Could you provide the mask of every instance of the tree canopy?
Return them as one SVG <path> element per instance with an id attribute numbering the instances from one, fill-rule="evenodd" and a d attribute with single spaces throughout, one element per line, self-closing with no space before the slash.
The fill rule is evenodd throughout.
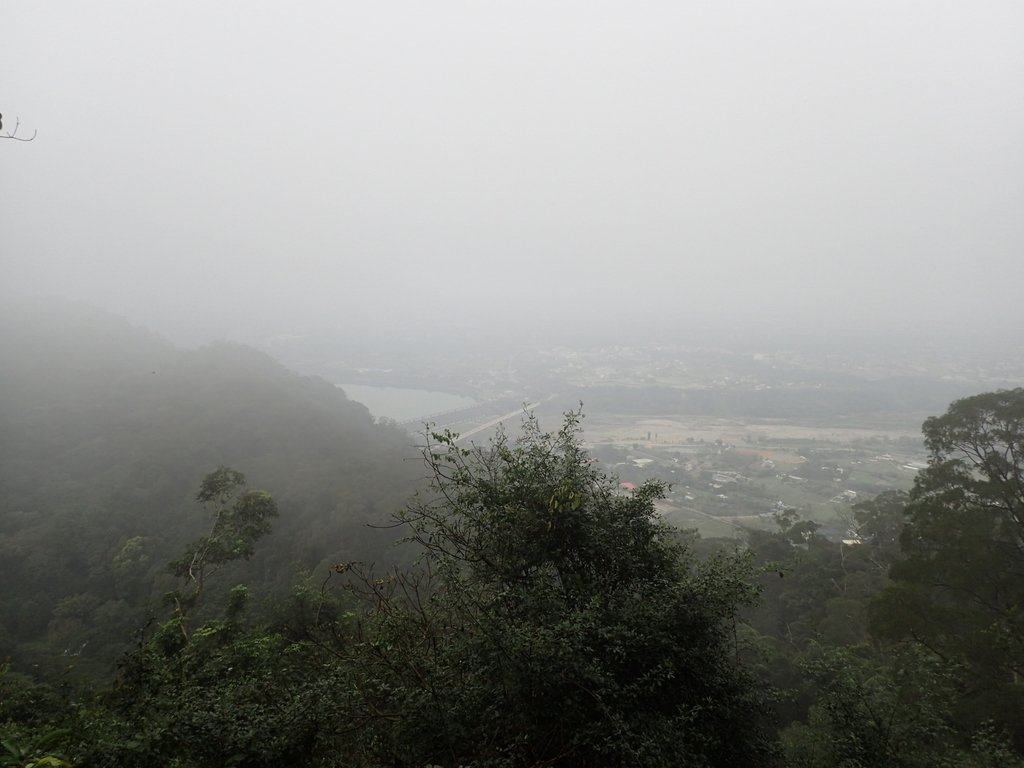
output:
<path id="1" fill-rule="evenodd" d="M 994 720 L 1014 730 L 1018 747 L 1024 747 L 1024 477 L 1024 388 L 976 395 L 954 402 L 943 416 L 928 418 L 923 428 L 930 455 L 929 466 L 919 474 L 905 511 L 907 521 L 900 540 L 904 557 L 890 568 L 894 583 L 873 608 L 873 627 L 883 637 L 912 640 L 964 668 L 964 689 L 959 708 L 976 721 Z"/>
<path id="2" fill-rule="evenodd" d="M 530 415 L 515 440 L 502 433 L 487 447 L 460 448 L 451 433 L 435 433 L 424 451 L 432 488 L 400 517 L 411 538 L 425 550 L 420 571 L 379 579 L 354 577 L 370 598 L 360 640 L 348 649 L 359 670 L 359 709 L 380 713 L 363 731 L 366 746 L 407 765 L 591 766 L 764 765 L 772 760 L 771 742 L 761 726 L 765 712 L 764 693 L 738 662 L 733 630 L 737 608 L 754 597 L 747 558 L 726 554 L 701 563 L 695 560 L 677 532 L 659 523 L 654 505 L 665 487 L 652 481 L 631 494 L 619 491 L 616 483 L 595 469 L 581 443 L 578 413 L 569 413 L 558 433 L 545 433 Z"/>
<path id="3" fill-rule="evenodd" d="M 174 575 L 185 580 L 185 588 L 172 594 L 182 635 L 188 640 L 187 614 L 203 594 L 207 579 L 227 564 L 241 559 L 248 560 L 254 553 L 255 542 L 270 532 L 270 519 L 278 515 L 277 504 L 268 492 L 260 490 L 245 491 L 246 478 L 242 473 L 222 465 L 203 479 L 195 501 L 212 506 L 213 523 L 209 534 L 191 543 L 181 557 L 170 564 L 169 568 Z"/>

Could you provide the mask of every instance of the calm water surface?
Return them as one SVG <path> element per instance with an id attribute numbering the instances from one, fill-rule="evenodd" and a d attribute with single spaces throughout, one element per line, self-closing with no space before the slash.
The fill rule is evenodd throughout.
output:
<path id="1" fill-rule="evenodd" d="M 340 384 L 341 387 L 349 398 L 364 404 L 375 417 L 386 417 L 400 421 L 429 416 L 436 413 L 474 405 L 478 402 L 471 398 L 453 394 L 426 390 L 381 386 Z"/>

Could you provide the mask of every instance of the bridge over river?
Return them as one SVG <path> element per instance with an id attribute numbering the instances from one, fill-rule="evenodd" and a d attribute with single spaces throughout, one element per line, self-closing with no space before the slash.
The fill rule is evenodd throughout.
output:
<path id="1" fill-rule="evenodd" d="M 399 424 L 407 428 L 420 427 L 428 424 L 436 428 L 442 428 L 457 424 L 474 423 L 472 427 L 459 433 L 458 442 L 463 441 L 479 433 L 492 428 L 502 422 L 521 415 L 525 411 L 531 411 L 539 405 L 541 401 L 529 403 L 511 398 L 503 398 L 471 406 L 453 409 L 401 421 Z"/>

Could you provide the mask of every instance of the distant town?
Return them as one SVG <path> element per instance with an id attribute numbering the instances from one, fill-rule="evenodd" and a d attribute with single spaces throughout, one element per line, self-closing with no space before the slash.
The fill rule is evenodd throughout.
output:
<path id="1" fill-rule="evenodd" d="M 919 432 L 926 417 L 943 412 L 952 400 L 981 390 L 1012 386 L 1024 378 L 1024 358 L 979 345 L 969 350 L 899 342 L 898 334 L 889 344 L 854 344 L 847 339 L 761 350 L 750 340 L 731 344 L 657 343 L 641 339 L 631 344 L 489 346 L 454 340 L 447 344 L 369 348 L 335 358 L 301 358 L 295 349 L 277 347 L 273 351 L 302 372 L 318 374 L 343 387 L 384 396 L 373 415 L 401 423 L 414 436 L 429 425 L 458 432 L 464 444 L 485 442 L 499 424 L 515 425 L 525 409 L 537 412 L 544 423 L 556 424 L 560 413 L 583 404 L 585 439 L 595 459 L 629 491 L 649 479 L 669 484 L 668 495 L 658 508 L 666 521 L 713 536 L 732 536 L 739 527 L 774 527 L 776 514 L 787 510 L 818 523 L 830 538 L 857 541 L 851 506 L 884 490 L 909 489 L 927 457 Z M 387 410 L 401 411 L 398 401 L 416 394 L 422 413 L 395 418 Z M 439 395 L 437 408 L 430 408 L 430 392 Z"/>

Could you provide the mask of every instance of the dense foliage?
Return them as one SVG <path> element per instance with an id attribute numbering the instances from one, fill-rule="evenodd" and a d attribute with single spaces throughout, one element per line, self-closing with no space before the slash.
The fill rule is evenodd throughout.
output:
<path id="1" fill-rule="evenodd" d="M 874 607 L 873 620 L 878 636 L 912 642 L 960 665 L 961 697 L 957 711 L 966 723 L 992 721 L 1011 731 L 1018 749 L 1024 749 L 1024 486 L 1024 389 L 974 396 L 955 402 L 944 416 L 927 419 L 923 428 L 931 458 L 927 469 L 921 472 L 906 509 L 907 523 L 900 540 L 905 557 L 892 568 L 893 583 Z"/>
<path id="2" fill-rule="evenodd" d="M 733 629 L 737 606 L 753 599 L 746 557 L 720 556 L 699 563 L 671 530 L 656 522 L 653 502 L 664 489 L 654 482 L 623 496 L 614 482 L 596 471 L 579 443 L 577 414 L 570 414 L 559 433 L 547 434 L 529 417 L 515 442 L 501 434 L 488 448 L 459 449 L 447 433 L 427 447 L 432 490 L 402 516 L 412 539 L 424 549 L 421 571 L 396 575 L 394 587 L 372 589 L 361 642 L 354 650 L 363 709 L 391 714 L 374 720 L 362 733 L 373 766 L 398 758 L 401 764 L 533 766 L 764 765 L 772 760 L 771 742 L 764 727 L 764 692 L 737 662 Z"/>
<path id="3" fill-rule="evenodd" d="M 221 766 L 225 764 L 567 766 L 769 765 L 774 757 L 764 690 L 736 659 L 735 610 L 752 599 L 748 558 L 733 554 L 698 563 L 673 531 L 656 522 L 653 503 L 663 489 L 652 483 L 635 494 L 621 495 L 615 483 L 594 470 L 580 446 L 575 414 L 557 435 L 543 433 L 531 418 L 517 442 L 500 436 L 489 448 L 459 449 L 447 433 L 425 451 L 434 484 L 402 517 L 400 522 L 424 553 L 418 566 L 379 574 L 354 563 L 339 563 L 331 571 L 338 590 L 300 590 L 278 625 L 247 629 L 239 622 L 247 591 L 237 587 L 226 615 L 183 636 L 175 614 L 126 658 L 115 686 L 74 749 L 81 764 Z M 203 486 L 228 472 L 218 469 Z"/>
<path id="4" fill-rule="evenodd" d="M 787 693 L 779 709 L 790 764 L 801 766 L 1024 766 L 1020 616 L 1022 601 L 1021 477 L 1024 472 L 1024 389 L 975 396 L 955 402 L 944 416 L 928 419 L 923 427 L 931 458 L 910 494 L 888 493 L 857 506 L 855 513 L 861 544 L 849 546 L 819 537 L 813 525 L 786 520 L 779 534 L 751 533 L 751 544 L 767 568 L 762 602 L 749 616 L 768 678 Z"/>

